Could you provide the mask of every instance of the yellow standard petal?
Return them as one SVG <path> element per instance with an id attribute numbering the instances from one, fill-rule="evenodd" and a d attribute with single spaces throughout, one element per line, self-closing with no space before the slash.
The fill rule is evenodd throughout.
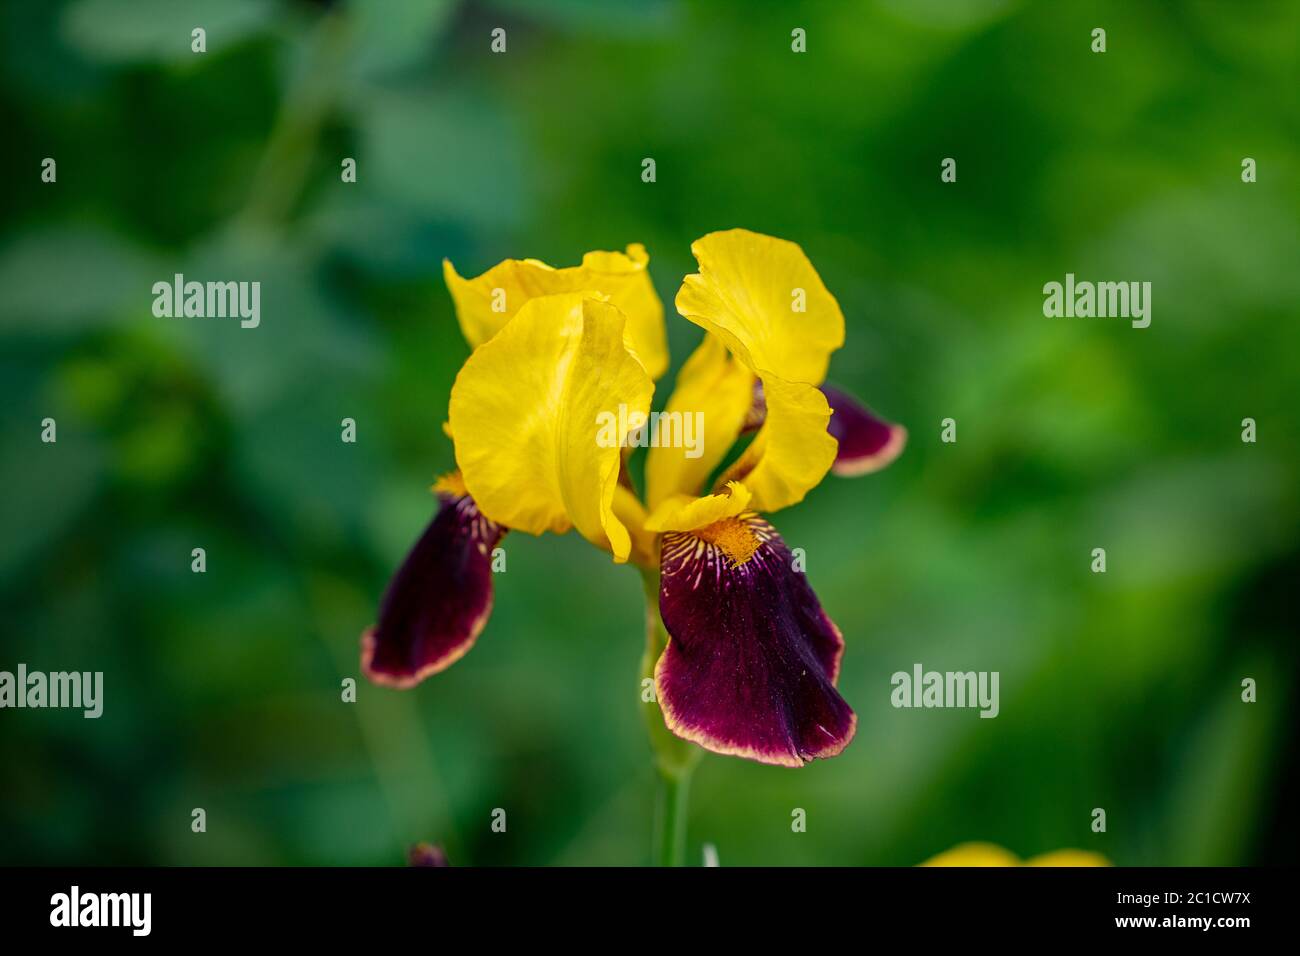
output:
<path id="1" fill-rule="evenodd" d="M 688 420 L 698 445 L 694 447 L 681 442 L 652 445 L 646 459 L 646 501 L 652 510 L 673 495 L 697 495 L 707 478 L 722 461 L 740 433 L 753 399 L 756 375 L 731 355 L 718 337 L 707 335 L 678 372 L 675 388 L 664 409 L 677 434 L 684 434 Z"/>
<path id="2" fill-rule="evenodd" d="M 656 534 L 646 527 L 647 514 L 645 507 L 632 489 L 621 483 L 616 486 L 612 506 L 615 516 L 626 528 L 630 534 L 631 544 L 630 558 L 635 564 L 647 568 L 658 568 L 659 562 Z"/>
<path id="3" fill-rule="evenodd" d="M 465 483 L 481 512 L 497 524 L 535 534 L 575 527 L 590 541 L 613 552 L 616 561 L 626 561 L 631 548 L 629 533 L 613 510 L 621 456 L 618 440 L 610 441 L 601 421 L 646 416 L 654 386 L 644 368 L 624 345 L 625 316 L 613 305 L 579 293 L 532 298 L 504 328 L 472 353 L 457 377 L 451 393 L 449 413 L 458 464 Z"/>
<path id="4" fill-rule="evenodd" d="M 769 372 L 789 381 L 820 384 L 825 377 L 830 354 L 844 343 L 844 318 L 839 306 L 800 247 L 795 243 L 741 229 L 710 233 L 691 245 L 701 271 L 686 277 L 676 299 L 676 308 L 683 317 L 720 336 L 724 343 L 756 373 Z"/>
<path id="5" fill-rule="evenodd" d="M 580 266 L 556 269 L 536 259 L 506 260 L 473 279 L 462 278 L 448 260 L 444 260 L 444 274 L 465 339 L 475 348 L 494 337 L 530 299 L 547 295 L 591 291 L 607 296 L 627 317 L 625 332 L 628 348 L 635 354 L 651 377 L 657 379 L 666 371 L 669 362 L 663 318 L 663 307 L 648 274 L 649 255 L 641 244 L 630 244 L 624 253 L 599 251 L 587 252 Z"/>
<path id="6" fill-rule="evenodd" d="M 801 501 L 807 492 L 818 485 L 834 463 L 839 443 L 826 431 L 832 410 L 819 388 L 800 382 L 789 382 L 767 373 L 762 378 L 767 417 L 754 439 L 723 477 L 723 481 L 740 480 L 752 494 L 752 508 L 768 514 Z"/>

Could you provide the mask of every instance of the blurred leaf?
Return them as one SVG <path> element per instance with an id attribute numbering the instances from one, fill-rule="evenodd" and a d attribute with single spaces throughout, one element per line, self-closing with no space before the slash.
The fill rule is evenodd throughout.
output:
<path id="1" fill-rule="evenodd" d="M 1214 697 L 1203 702 L 1203 710 L 1187 737 L 1166 816 L 1169 845 L 1175 849 L 1162 864 L 1184 866 L 1239 866 L 1257 839 L 1258 815 L 1273 771 L 1268 756 L 1276 734 L 1293 705 L 1287 687 L 1264 676 L 1285 672 L 1282 660 L 1257 657 L 1213 683 Z M 1257 702 L 1248 703 L 1241 701 L 1240 677 L 1253 675 L 1266 688 Z"/>
<path id="2" fill-rule="evenodd" d="M 644 35 L 648 33 L 662 33 L 674 20 L 681 4 L 676 0 L 621 0 L 617 3 L 610 3 L 605 0 L 549 0 L 541 4 L 523 0 L 491 0 L 491 6 L 506 16 L 496 18 L 509 30 L 509 24 L 521 17 L 549 22 L 575 32 L 611 35 Z"/>
<path id="3" fill-rule="evenodd" d="M 437 42 L 448 25 L 458 5 L 458 0 L 352 0 L 346 6 L 353 20 L 354 35 L 351 68 L 359 77 L 372 78 L 398 73 L 432 57 Z"/>
<path id="4" fill-rule="evenodd" d="M 35 557 L 62 534 L 87 518 L 87 508 L 105 477 L 105 453 L 96 436 L 79 431 L 75 420 L 61 416 L 55 407 L 46 409 L 37 404 L 25 408 L 26 414 L 8 416 L 0 445 L 0 475 L 4 479 L 3 514 L 4 535 L 0 535 L 0 579 L 36 571 Z M 41 420 L 48 415 L 58 421 L 58 442 L 46 444 L 41 441 Z"/>
<path id="5" fill-rule="evenodd" d="M 316 252 L 271 232 L 234 230 L 211 237 L 196 247 L 174 268 L 188 280 L 260 282 L 260 315 L 257 327 L 243 327 L 240 317 L 151 319 L 173 344 L 189 354 L 196 365 L 206 370 L 233 415 L 241 422 L 284 394 L 327 377 L 335 386 L 356 381 L 374 367 L 378 355 L 365 327 L 352 320 L 344 302 L 328 293 L 320 281 L 321 262 Z M 339 416 L 329 413 L 335 426 Z"/>
<path id="6" fill-rule="evenodd" d="M 128 241 L 101 229 L 76 226 L 49 226 L 23 234 L 0 251 L 0 288 L 5 289 L 0 301 L 0 332 L 37 336 L 58 335 L 108 323 L 126 311 L 149 310 L 153 300 L 151 287 L 162 271 L 155 257 L 134 247 Z"/>
<path id="7" fill-rule="evenodd" d="M 63 25 L 63 34 L 67 42 L 92 59 L 121 63 L 144 60 L 184 61 L 218 52 L 264 28 L 269 23 L 275 8 L 274 4 L 257 0 L 79 0 L 66 9 Z M 207 54 L 197 54 L 192 51 L 192 30 L 199 27 L 206 31 Z"/>
<path id="8" fill-rule="evenodd" d="M 437 93 L 424 90 L 376 93 L 360 118 L 362 148 L 358 163 L 358 182 L 366 182 L 378 195 L 425 214 L 490 226 L 503 226 L 529 216 L 524 149 L 511 120 L 477 95 Z"/>

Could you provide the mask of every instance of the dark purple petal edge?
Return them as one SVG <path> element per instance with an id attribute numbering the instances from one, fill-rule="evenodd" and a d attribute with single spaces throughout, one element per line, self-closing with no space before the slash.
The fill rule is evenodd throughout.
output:
<path id="1" fill-rule="evenodd" d="M 439 493 L 440 508 L 392 578 L 381 603 L 378 624 L 362 634 L 361 669 L 374 683 L 406 689 L 459 660 L 473 645 L 491 613 L 493 594 L 491 552 L 507 530 L 483 517 L 469 496 Z"/>

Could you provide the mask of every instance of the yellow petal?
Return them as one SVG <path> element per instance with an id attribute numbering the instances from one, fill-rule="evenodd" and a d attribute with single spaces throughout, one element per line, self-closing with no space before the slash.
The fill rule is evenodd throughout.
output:
<path id="1" fill-rule="evenodd" d="M 755 438 L 725 474 L 722 480 L 740 480 L 753 495 L 752 507 L 757 511 L 769 513 L 801 501 L 809 490 L 819 484 L 834 463 L 838 444 L 827 430 L 831 409 L 820 389 L 804 383 L 786 381 L 771 374 L 762 375 L 766 417 Z"/>
<path id="2" fill-rule="evenodd" d="M 618 416 L 622 404 L 627 418 L 647 415 L 654 386 L 644 368 L 623 346 L 625 316 L 613 305 L 578 293 L 530 299 L 504 328 L 470 355 L 451 390 L 449 417 L 455 437 L 456 458 L 465 483 L 481 512 L 497 524 L 535 534 L 566 531 L 571 525 L 593 543 L 611 549 L 617 562 L 627 561 L 631 546 L 629 533 L 612 509 L 621 458 L 618 442 L 600 442 L 602 416 Z"/>
<path id="3" fill-rule="evenodd" d="M 678 372 L 675 389 L 661 414 L 680 416 L 679 421 L 685 422 L 689 416 L 701 426 L 695 433 L 699 442 L 698 457 L 691 457 L 698 450 L 687 447 L 660 445 L 650 447 L 646 461 L 646 501 L 652 510 L 673 495 L 696 495 L 713 471 L 723 460 L 739 434 L 753 400 L 755 375 L 732 356 L 718 337 L 707 335 Z"/>
<path id="4" fill-rule="evenodd" d="M 580 266 L 557 269 L 535 259 L 505 260 L 472 280 L 460 277 L 449 260 L 444 260 L 444 274 L 465 339 L 475 348 L 492 338 L 513 318 L 528 300 L 540 296 L 587 291 L 598 292 L 608 297 L 626 316 L 626 343 L 653 379 L 661 376 L 669 364 L 663 319 L 663 308 L 648 274 L 649 255 L 641 244 L 630 244 L 625 253 L 596 251 L 586 253 Z"/>
<path id="5" fill-rule="evenodd" d="M 1013 854 L 999 846 L 989 843 L 972 842 L 959 845 L 935 856 L 919 865 L 929 867 L 1012 867 L 1021 865 L 1019 859 Z"/>
<path id="6" fill-rule="evenodd" d="M 1111 865 L 1110 861 L 1105 857 L 1099 854 L 1082 850 L 1065 849 L 1037 856 L 1028 860 L 1024 865 L 1034 867 L 1107 867 Z"/>
<path id="7" fill-rule="evenodd" d="M 830 354 L 844 343 L 844 319 L 839 306 L 800 247 L 794 243 L 742 229 L 708 234 L 691 245 L 701 272 L 687 276 L 676 298 L 676 308 L 685 318 L 720 336 L 725 344 L 756 374 L 769 372 L 789 381 L 819 384 L 824 380 Z"/>
<path id="8" fill-rule="evenodd" d="M 661 503 L 645 521 L 645 529 L 652 532 L 679 531 L 693 531 L 728 517 L 734 517 L 749 509 L 752 495 L 744 485 L 735 481 L 727 483 L 727 492 L 700 497 L 682 494 L 672 496 Z"/>
<path id="9" fill-rule="evenodd" d="M 658 569 L 657 535 L 646 527 L 647 515 L 645 507 L 632 489 L 621 483 L 616 485 L 612 506 L 615 517 L 626 527 L 631 539 L 631 560 L 636 564 L 646 568 Z"/>
<path id="10" fill-rule="evenodd" d="M 989 843 L 972 842 L 959 845 L 924 862 L 920 866 L 972 867 L 1030 866 L 1035 867 L 1104 867 L 1112 865 L 1106 857 L 1092 852 L 1067 849 L 1044 854 L 1022 862 L 1013 854 L 999 846 Z"/>

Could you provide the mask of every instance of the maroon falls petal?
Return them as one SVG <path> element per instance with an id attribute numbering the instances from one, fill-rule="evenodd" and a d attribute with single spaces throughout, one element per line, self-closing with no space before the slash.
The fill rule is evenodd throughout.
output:
<path id="1" fill-rule="evenodd" d="M 469 495 L 442 490 L 438 494 L 441 507 L 390 582 L 380 607 L 378 625 L 363 633 L 361 661 L 364 673 L 375 683 L 401 688 L 410 687 L 453 664 L 470 649 L 488 619 L 492 604 L 492 550 L 507 530 L 483 517 Z"/>
<path id="2" fill-rule="evenodd" d="M 669 730 L 711 751 L 796 768 L 813 759 L 838 755 L 855 734 L 856 716 L 834 687 L 844 644 L 840 632 L 825 613 L 786 545 L 771 525 L 754 513 L 748 513 L 695 531 L 665 533 L 662 546 L 660 612 L 671 640 L 655 668 L 657 696 Z"/>
<path id="3" fill-rule="evenodd" d="M 833 411 L 827 431 L 840 443 L 832 470 L 835 475 L 850 477 L 862 475 L 882 469 L 900 455 L 906 443 L 907 432 L 903 426 L 889 423 L 878 417 L 848 393 L 831 386 L 822 386 L 821 389 Z"/>

